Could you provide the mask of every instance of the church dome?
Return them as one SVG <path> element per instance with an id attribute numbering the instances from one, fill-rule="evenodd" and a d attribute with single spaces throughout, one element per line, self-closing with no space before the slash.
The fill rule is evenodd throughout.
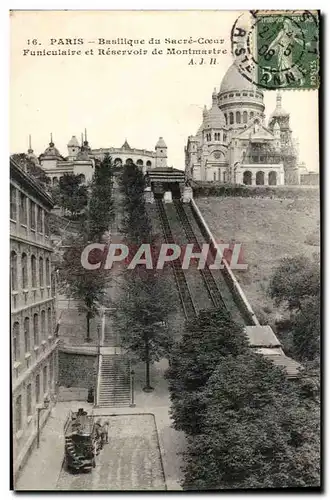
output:
<path id="1" fill-rule="evenodd" d="M 270 119 L 277 117 L 288 117 L 289 115 L 289 113 L 282 108 L 282 97 L 280 93 L 281 92 L 278 92 L 276 98 L 276 107 L 272 114 L 271 113 Z"/>
<path id="2" fill-rule="evenodd" d="M 213 103 L 213 104 L 210 110 L 208 110 L 204 117 L 203 124 L 205 129 L 206 128 L 222 128 L 226 126 L 225 116 L 218 106 L 218 105 Z"/>
<path id="3" fill-rule="evenodd" d="M 253 83 L 248 81 L 245 77 L 241 75 L 235 64 L 232 64 L 227 71 L 224 77 L 223 77 L 220 89 L 220 94 L 231 91 L 255 91 L 256 87 Z M 257 89 L 261 92 L 261 89 Z"/>
<path id="4" fill-rule="evenodd" d="M 77 136 L 72 136 L 72 137 L 68 143 L 68 146 L 71 147 L 79 147 L 79 143 L 76 137 Z"/>
<path id="5" fill-rule="evenodd" d="M 156 144 L 155 148 L 167 148 L 166 144 L 163 138 L 164 137 L 159 137 L 159 139 Z"/>

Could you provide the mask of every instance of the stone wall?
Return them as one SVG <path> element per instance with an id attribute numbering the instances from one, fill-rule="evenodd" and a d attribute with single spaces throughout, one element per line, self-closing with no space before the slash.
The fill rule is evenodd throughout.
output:
<path id="1" fill-rule="evenodd" d="M 96 383 L 97 356 L 93 355 L 87 355 L 66 353 L 59 351 L 59 386 L 81 388 L 88 389 L 92 387 L 94 388 Z"/>

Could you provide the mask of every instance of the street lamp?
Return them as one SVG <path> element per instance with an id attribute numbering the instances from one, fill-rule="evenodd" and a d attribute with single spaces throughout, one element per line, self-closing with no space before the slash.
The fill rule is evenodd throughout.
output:
<path id="1" fill-rule="evenodd" d="M 49 408 L 50 400 L 47 396 L 44 400 L 43 404 L 37 405 L 37 448 L 39 448 L 40 442 L 40 412 Z"/>
<path id="2" fill-rule="evenodd" d="M 130 407 L 134 407 L 136 406 L 134 402 L 134 378 L 135 374 L 134 370 L 131 370 L 130 374 L 131 376 L 131 400 Z"/>

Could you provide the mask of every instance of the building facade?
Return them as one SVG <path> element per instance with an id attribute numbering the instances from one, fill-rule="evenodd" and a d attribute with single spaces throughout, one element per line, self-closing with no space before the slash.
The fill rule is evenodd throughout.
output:
<path id="1" fill-rule="evenodd" d="M 68 143 L 67 147 L 68 151 L 67 156 L 63 157 L 55 146 L 52 136 L 49 145 L 44 152 L 37 158 L 34 154 L 30 144 L 28 152 L 30 159 L 39 164 L 50 178 L 52 185 L 56 185 L 64 174 L 70 174 L 81 175 L 83 180 L 87 182 L 92 180 L 95 166 L 95 160 L 102 160 L 106 153 L 110 155 L 116 165 L 120 165 L 130 161 L 141 167 L 144 173 L 153 168 L 167 168 L 167 147 L 164 140 L 161 136 L 155 146 L 155 150 L 151 151 L 143 149 L 131 148 L 127 141 L 119 148 L 112 147 L 104 148 L 92 149 L 89 144 L 86 131 L 84 136 L 81 137 L 81 143 L 79 144 L 77 137 L 73 136 Z"/>
<path id="2" fill-rule="evenodd" d="M 28 455 L 30 449 L 36 440 L 38 417 L 40 417 L 40 427 L 45 422 L 55 401 L 58 359 L 58 339 L 56 335 L 55 278 L 52 272 L 52 248 L 49 231 L 48 220 L 49 213 L 53 206 L 51 198 L 21 166 L 11 159 L 10 164 L 10 272 L 11 294 L 11 349 L 13 438 L 14 472 L 15 477 Z"/>
<path id="3" fill-rule="evenodd" d="M 278 93 L 276 108 L 270 117 L 268 125 L 265 124 L 265 109 L 263 91 L 244 78 L 234 64 L 228 70 L 221 83 L 219 93 L 215 88 L 212 97 L 212 105 L 210 109 L 204 108 L 202 122 L 195 136 L 189 136 L 185 150 L 185 166 L 187 178 L 203 181 L 214 181 L 227 182 L 250 185 L 270 185 L 299 184 L 299 169 L 297 163 L 297 143 L 292 136 L 289 114 L 282 108 L 282 98 Z"/>

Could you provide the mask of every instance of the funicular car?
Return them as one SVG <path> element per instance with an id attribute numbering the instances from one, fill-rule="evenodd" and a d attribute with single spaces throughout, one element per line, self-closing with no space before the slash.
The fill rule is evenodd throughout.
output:
<path id="1" fill-rule="evenodd" d="M 93 416 L 88 414 L 83 409 L 79 409 L 78 412 L 70 412 L 64 428 L 65 440 L 65 462 L 67 470 L 74 472 L 90 472 L 95 465 L 95 459 L 99 446 L 99 442 L 101 438 L 95 427 Z"/>

